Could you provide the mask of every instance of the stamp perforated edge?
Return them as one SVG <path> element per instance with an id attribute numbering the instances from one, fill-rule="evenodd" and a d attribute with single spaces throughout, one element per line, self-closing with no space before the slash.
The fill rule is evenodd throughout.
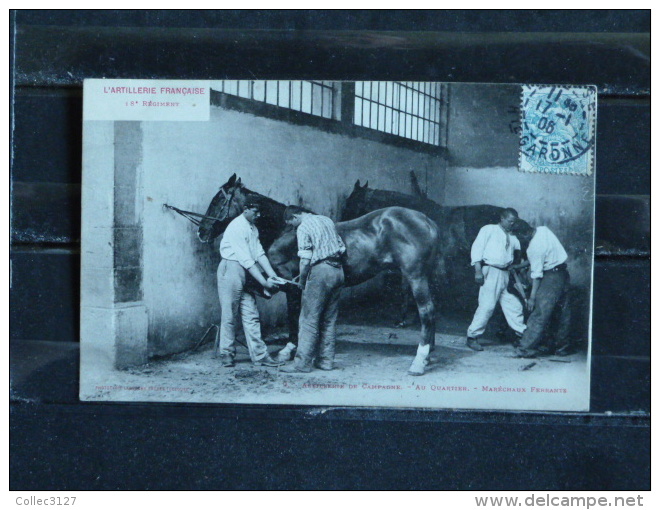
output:
<path id="1" fill-rule="evenodd" d="M 576 85 L 528 83 L 520 85 L 520 105 L 521 125 L 524 108 L 524 87 L 547 87 L 552 86 L 570 89 L 593 89 L 595 106 L 590 121 L 590 127 L 594 141 L 589 151 L 589 160 L 586 172 L 560 172 L 553 174 L 545 172 L 523 169 L 523 158 L 522 145 L 519 149 L 518 160 L 518 171 L 523 173 L 551 175 L 565 175 L 584 176 L 588 177 L 593 175 L 595 171 L 597 138 L 596 134 L 598 103 L 598 89 L 596 85 Z M 523 131 L 521 130 L 520 136 L 522 136 Z"/>

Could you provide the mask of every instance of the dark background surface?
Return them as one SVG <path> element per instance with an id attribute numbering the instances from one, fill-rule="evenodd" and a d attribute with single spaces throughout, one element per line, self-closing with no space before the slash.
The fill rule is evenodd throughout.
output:
<path id="1" fill-rule="evenodd" d="M 20 11 L 11 13 L 13 56 L 13 127 L 10 322 L 10 489 L 289 489 L 293 488 L 450 489 L 650 489 L 650 13 L 645 11 L 444 12 L 440 11 L 259 11 Z M 596 84 L 599 88 L 596 227 L 591 413 L 527 413 L 365 409 L 328 409 L 255 406 L 79 403 L 78 398 L 78 350 L 82 80 L 89 77 L 126 78 L 268 79 L 399 80 Z"/>

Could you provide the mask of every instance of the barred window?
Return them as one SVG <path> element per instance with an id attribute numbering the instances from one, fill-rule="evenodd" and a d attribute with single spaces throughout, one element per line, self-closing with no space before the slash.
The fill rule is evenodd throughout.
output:
<path id="1" fill-rule="evenodd" d="M 339 88 L 337 82 L 327 81 L 275 80 L 224 80 L 212 83 L 212 88 L 224 93 L 262 102 L 325 118 L 339 120 L 340 112 L 337 99 L 339 92 Z"/>
<path id="2" fill-rule="evenodd" d="M 433 145 L 440 146 L 441 118 L 441 87 L 440 83 L 422 82 L 355 82 L 355 97 L 354 124 Z"/>

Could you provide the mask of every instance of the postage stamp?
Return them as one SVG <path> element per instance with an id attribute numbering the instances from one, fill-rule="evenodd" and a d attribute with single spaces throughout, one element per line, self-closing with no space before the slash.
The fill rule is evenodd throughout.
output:
<path id="1" fill-rule="evenodd" d="M 583 411 L 589 409 L 593 254 L 595 89 L 584 87 L 394 81 L 386 82 L 291 80 L 270 81 L 86 80 L 84 85 L 81 274 L 81 328 L 80 399 L 87 401 L 118 401 Z"/>
<path id="2" fill-rule="evenodd" d="M 595 86 L 555 86 L 523 85 L 521 106 L 520 171 L 556 174 L 571 174 L 588 176 L 592 174 L 595 155 L 596 102 L 597 92 Z"/>

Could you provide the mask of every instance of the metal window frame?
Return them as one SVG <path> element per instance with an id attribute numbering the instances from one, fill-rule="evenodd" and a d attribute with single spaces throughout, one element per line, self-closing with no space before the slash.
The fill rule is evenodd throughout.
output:
<path id="1" fill-rule="evenodd" d="M 361 114 L 359 119 L 354 119 L 355 124 L 365 128 L 376 130 L 438 147 L 442 145 L 441 112 L 443 105 L 443 97 L 441 84 L 437 82 L 391 82 L 357 81 L 355 89 L 355 98 L 361 101 Z M 390 130 L 386 129 L 386 116 L 388 111 L 392 111 Z M 381 82 L 385 84 L 385 98 L 383 103 L 380 97 Z M 385 117 L 383 121 L 385 129 L 380 128 L 380 112 L 382 107 Z M 388 104 L 388 84 L 392 85 L 391 104 Z M 378 83 L 377 93 L 374 100 L 373 83 Z M 375 123 L 373 122 L 372 113 L 374 105 L 376 113 Z M 368 122 L 365 122 L 365 107 L 368 112 Z M 368 84 L 368 93 L 364 90 Z"/>
<path id="2" fill-rule="evenodd" d="M 338 100 L 338 91 L 337 82 L 317 80 L 219 80 L 222 84 L 219 92 L 283 108 L 288 108 L 294 111 L 329 119 L 340 120 L 337 116 L 339 110 L 336 104 Z M 280 94 L 283 83 L 285 89 L 288 88 L 288 104 L 284 104 L 281 100 L 284 96 Z M 255 90 L 257 83 L 260 90 L 263 83 L 263 97 L 255 97 Z M 309 102 L 304 100 L 306 86 L 309 86 Z M 317 93 L 320 99 L 320 106 L 315 107 L 314 100 Z M 275 94 L 274 102 L 269 100 L 271 93 Z M 298 93 L 294 94 L 294 88 L 298 88 Z M 247 91 L 241 90 L 247 85 Z M 294 96 L 296 96 L 297 105 L 294 102 Z M 329 99 L 330 108 L 326 107 Z M 235 83 L 235 87 L 230 86 Z"/>

